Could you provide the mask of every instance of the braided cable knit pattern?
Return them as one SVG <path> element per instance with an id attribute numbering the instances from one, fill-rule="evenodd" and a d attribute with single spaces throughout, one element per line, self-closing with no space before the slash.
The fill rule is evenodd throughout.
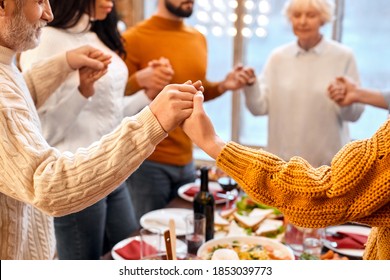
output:
<path id="1" fill-rule="evenodd" d="M 55 251 L 54 226 L 51 216 L 61 216 L 79 211 L 95 203 L 106 196 L 124 181 L 153 151 L 156 145 L 167 135 L 162 128 L 148 107 L 133 117 L 124 119 L 114 131 L 88 147 L 78 149 L 74 154 L 66 152 L 62 154 L 56 149 L 50 147 L 40 133 L 39 119 L 22 76 L 12 64 L 14 53 L 0 45 L 0 214 L 0 259 L 53 259 Z M 55 88 L 66 76 L 52 70 L 61 69 L 56 63 L 63 65 L 64 60 L 56 57 L 50 60 L 48 65 L 53 66 L 49 75 L 38 74 L 34 75 L 25 74 L 37 100 L 44 100 L 35 93 L 44 92 L 46 99 L 47 93 L 42 87 Z M 47 71 L 47 67 L 42 66 L 33 71 Z M 45 82 L 40 84 L 39 77 L 45 77 Z"/>
<path id="2" fill-rule="evenodd" d="M 217 165 L 235 179 L 245 192 L 256 201 L 279 208 L 290 221 L 300 226 L 316 228 L 348 222 L 364 223 L 373 227 L 369 242 L 366 247 L 365 258 L 370 259 L 390 259 L 390 136 L 390 121 L 386 121 L 371 139 L 355 141 L 345 146 L 334 158 L 330 167 L 324 166 L 313 168 L 303 158 L 295 157 L 287 162 L 262 150 L 250 149 L 232 142 L 227 144 L 217 159 Z"/>

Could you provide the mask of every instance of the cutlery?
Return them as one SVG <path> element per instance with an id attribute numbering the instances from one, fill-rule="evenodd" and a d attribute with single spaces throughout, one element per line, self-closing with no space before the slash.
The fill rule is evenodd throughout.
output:
<path id="1" fill-rule="evenodd" d="M 326 231 L 325 234 L 327 236 L 335 238 L 342 238 L 345 237 L 337 232 L 330 232 Z M 337 248 L 338 246 L 337 242 L 328 240 L 328 239 L 323 240 L 329 245 L 334 248 Z"/>
<path id="2" fill-rule="evenodd" d="M 172 259 L 173 260 L 177 260 L 176 253 L 176 232 L 175 221 L 174 219 L 170 219 L 169 222 L 169 227 L 171 243 Z"/>
<path id="3" fill-rule="evenodd" d="M 164 233 L 164 239 L 166 248 L 167 256 L 167 260 L 171 260 L 173 259 L 172 256 L 172 252 L 171 237 L 169 229 L 168 231 L 167 229 Z"/>
<path id="4" fill-rule="evenodd" d="M 326 240 L 324 240 L 325 242 L 326 243 L 330 246 L 334 248 L 337 248 L 338 246 L 337 242 Z"/>
<path id="5" fill-rule="evenodd" d="M 343 235 L 338 232 L 328 232 L 327 230 L 326 235 L 326 236 L 330 236 L 336 238 L 342 238 L 345 236 Z"/>

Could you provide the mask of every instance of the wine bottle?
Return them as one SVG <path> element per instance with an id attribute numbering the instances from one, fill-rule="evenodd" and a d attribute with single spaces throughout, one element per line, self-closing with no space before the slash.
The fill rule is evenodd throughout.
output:
<path id="1" fill-rule="evenodd" d="M 214 213 L 215 203 L 213 195 L 209 192 L 208 179 L 208 167 L 201 167 L 201 184 L 200 191 L 196 195 L 194 199 L 193 206 L 194 213 L 200 213 L 206 216 L 206 232 L 205 237 L 206 241 L 213 239 L 214 235 Z"/>

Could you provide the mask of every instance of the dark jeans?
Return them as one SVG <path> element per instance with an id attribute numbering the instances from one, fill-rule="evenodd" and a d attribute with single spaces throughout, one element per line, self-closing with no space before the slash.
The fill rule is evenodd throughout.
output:
<path id="1" fill-rule="evenodd" d="M 164 208 L 173 198 L 177 196 L 177 191 L 180 186 L 195 181 L 195 167 L 193 162 L 190 163 L 184 166 L 177 166 L 165 164 L 161 164 L 146 160 L 141 165 L 127 180 L 127 185 L 132 199 L 137 221 L 146 213 L 153 210 Z"/>
<path id="2" fill-rule="evenodd" d="M 54 218 L 55 234 L 57 241 L 57 247 L 59 259 L 88 260 L 94 260 L 99 259 L 102 255 L 110 250 L 118 242 L 126 238 L 137 229 L 137 223 L 129 194 L 125 183 L 124 183 L 106 197 L 95 204 L 79 212 L 58 218 Z"/>

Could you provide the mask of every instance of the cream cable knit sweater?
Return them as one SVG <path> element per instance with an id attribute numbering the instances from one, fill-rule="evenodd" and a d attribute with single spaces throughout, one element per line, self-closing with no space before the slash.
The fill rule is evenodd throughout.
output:
<path id="1" fill-rule="evenodd" d="M 25 80 L 13 63 L 15 56 L 13 51 L 0 46 L 0 119 L 1 127 L 0 138 L 0 259 L 53 259 L 55 251 L 55 240 L 51 216 L 59 216 L 79 211 L 105 197 L 132 173 L 166 135 L 156 119 L 148 107 L 132 118 L 125 118 L 117 129 L 89 147 L 78 149 L 76 153 L 60 153 L 57 149 L 50 147 L 40 133 L 40 125 L 34 103 L 39 107 L 71 71 L 66 62 L 65 55 L 55 57 L 25 74 Z"/>

